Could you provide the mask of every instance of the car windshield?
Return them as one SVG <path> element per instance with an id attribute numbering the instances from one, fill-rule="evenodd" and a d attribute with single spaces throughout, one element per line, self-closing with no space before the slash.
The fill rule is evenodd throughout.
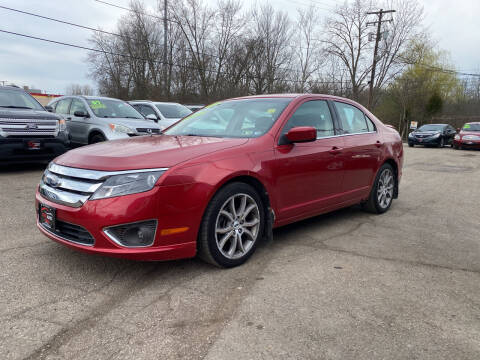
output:
<path id="1" fill-rule="evenodd" d="M 192 114 L 168 129 L 164 134 L 171 135 L 207 136 L 220 137 L 245 138 L 259 137 L 268 131 L 291 100 L 291 98 L 260 98 L 256 99 L 249 99 L 231 100 L 212 104 Z"/>
<path id="2" fill-rule="evenodd" d="M 462 129 L 462 130 L 467 131 L 480 131 L 480 124 L 465 124 Z"/>
<path id="3" fill-rule="evenodd" d="M 442 131 L 444 127 L 444 125 L 434 125 L 430 124 L 428 125 L 424 125 L 420 127 L 417 131 Z"/>
<path id="4" fill-rule="evenodd" d="M 32 96 L 25 92 L 20 90 L 0 89 L 0 108 L 13 108 L 24 109 L 45 110 Z"/>
<path id="5" fill-rule="evenodd" d="M 192 113 L 192 111 L 186 107 L 180 104 L 167 104 L 157 103 L 155 105 L 161 113 L 165 118 L 182 118 Z"/>
<path id="6" fill-rule="evenodd" d="M 93 112 L 97 117 L 104 118 L 122 118 L 143 119 L 145 118 L 130 105 L 124 101 L 111 99 L 100 99 L 87 99 L 87 103 Z"/>

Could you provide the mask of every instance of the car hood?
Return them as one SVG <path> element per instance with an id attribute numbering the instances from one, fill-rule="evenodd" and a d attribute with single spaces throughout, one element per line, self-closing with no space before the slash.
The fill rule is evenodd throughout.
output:
<path id="1" fill-rule="evenodd" d="M 0 118 L 22 119 L 47 120 L 58 120 L 58 116 L 46 111 L 39 110 L 19 109 L 12 109 L 0 108 Z"/>
<path id="2" fill-rule="evenodd" d="M 158 124 L 155 122 L 151 120 L 136 119 L 122 118 L 98 118 L 105 122 L 110 124 L 111 123 L 113 124 L 126 126 L 133 129 L 140 128 L 150 128 L 155 129 L 160 128 Z"/>
<path id="3" fill-rule="evenodd" d="M 459 134 L 462 136 L 469 135 L 473 135 L 480 136 L 480 132 L 478 131 L 461 131 Z"/>
<path id="4" fill-rule="evenodd" d="M 55 163 L 65 166 L 88 169 L 110 171 L 171 167 L 186 161 L 214 152 L 244 144 L 249 140 L 244 138 L 239 139 L 206 137 L 184 136 L 155 135 L 103 142 L 72 150 L 56 159 Z"/>
<path id="5" fill-rule="evenodd" d="M 433 131 L 415 131 L 414 134 L 417 135 L 433 135 L 439 133 L 441 133 L 441 131 L 435 130 Z"/>

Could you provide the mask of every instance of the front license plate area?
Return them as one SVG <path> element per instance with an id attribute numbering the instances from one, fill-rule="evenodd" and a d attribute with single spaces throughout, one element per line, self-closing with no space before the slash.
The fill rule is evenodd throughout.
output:
<path id="1" fill-rule="evenodd" d="M 41 142 L 39 141 L 27 141 L 26 144 L 27 149 L 32 150 L 40 150 L 41 148 Z"/>
<path id="2" fill-rule="evenodd" d="M 39 221 L 42 226 L 48 230 L 53 231 L 55 231 L 56 213 L 56 209 L 44 204 L 39 204 Z"/>

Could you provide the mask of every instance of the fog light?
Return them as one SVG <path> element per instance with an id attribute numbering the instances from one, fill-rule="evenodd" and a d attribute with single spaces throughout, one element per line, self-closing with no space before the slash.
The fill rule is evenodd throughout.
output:
<path id="1" fill-rule="evenodd" d="M 157 227 L 157 220 L 149 220 L 140 222 L 126 224 L 109 227 L 104 229 L 104 233 L 112 240 L 119 245 L 126 247 L 147 247 L 153 245 L 154 240 Z"/>

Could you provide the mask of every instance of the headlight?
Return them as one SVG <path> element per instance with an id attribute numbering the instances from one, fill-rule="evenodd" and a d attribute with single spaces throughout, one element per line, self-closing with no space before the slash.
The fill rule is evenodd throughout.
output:
<path id="1" fill-rule="evenodd" d="M 456 134 L 454 137 L 455 140 L 460 140 L 461 138 L 459 134 Z"/>
<path id="2" fill-rule="evenodd" d="M 439 133 L 437 133 L 433 135 L 432 138 L 437 138 L 441 136 L 441 134 Z"/>
<path id="3" fill-rule="evenodd" d="M 115 132 L 129 134 L 134 134 L 136 131 L 128 127 L 123 125 L 113 124 L 109 124 L 109 127 Z"/>
<path id="4" fill-rule="evenodd" d="M 414 136 L 414 133 L 412 132 L 408 134 L 409 139 L 410 138 Z"/>
<path id="5" fill-rule="evenodd" d="M 66 131 L 66 121 L 64 119 L 60 119 L 57 124 L 58 124 L 58 130 L 62 132 L 65 131 Z"/>
<path id="6" fill-rule="evenodd" d="M 115 175 L 108 178 L 96 192 L 92 195 L 91 200 L 101 199 L 115 197 L 149 191 L 153 188 L 159 178 L 166 170 L 161 171 L 149 172 L 134 173 Z"/>

